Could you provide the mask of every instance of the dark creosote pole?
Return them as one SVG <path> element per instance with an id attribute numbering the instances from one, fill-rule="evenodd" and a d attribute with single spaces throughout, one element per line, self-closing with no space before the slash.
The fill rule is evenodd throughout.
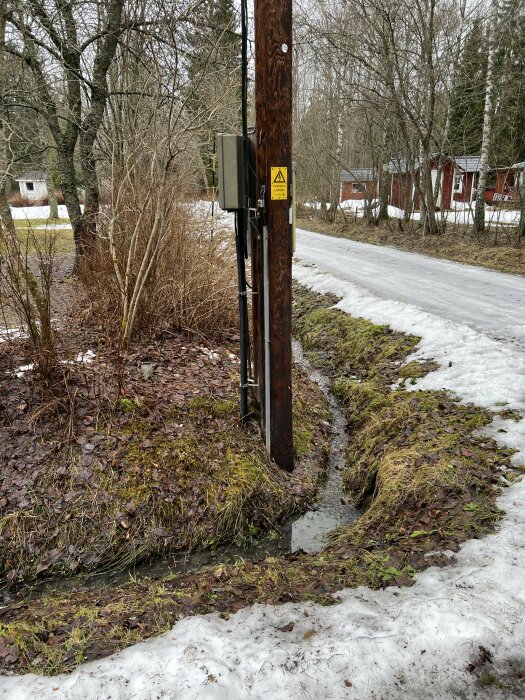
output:
<path id="1" fill-rule="evenodd" d="M 259 203 L 257 271 L 260 275 L 258 292 L 263 294 L 258 306 L 262 330 L 259 349 L 255 349 L 256 360 L 263 350 L 264 363 L 258 369 L 264 376 L 264 388 L 261 397 L 263 405 L 263 423 L 267 446 L 272 456 L 280 467 L 288 471 L 293 471 L 292 406 L 291 368 L 292 364 L 291 335 L 291 308 L 292 255 L 291 198 L 292 164 L 291 160 L 292 132 L 292 0 L 255 0 L 255 85 L 256 125 L 255 134 L 257 197 Z"/>

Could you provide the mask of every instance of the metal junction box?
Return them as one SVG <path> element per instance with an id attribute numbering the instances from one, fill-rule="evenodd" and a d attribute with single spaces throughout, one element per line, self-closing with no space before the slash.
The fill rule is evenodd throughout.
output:
<path id="1" fill-rule="evenodd" d="M 218 168 L 218 188 L 219 206 L 226 211 L 233 211 L 242 209 L 244 205 L 243 199 L 243 184 L 242 167 L 243 169 L 242 138 L 240 135 L 218 133 L 216 141 L 217 146 Z"/>

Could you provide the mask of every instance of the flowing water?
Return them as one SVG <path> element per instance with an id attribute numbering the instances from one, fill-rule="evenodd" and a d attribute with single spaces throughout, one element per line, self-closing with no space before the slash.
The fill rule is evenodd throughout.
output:
<path id="1" fill-rule="evenodd" d="M 301 346 L 297 341 L 293 341 L 294 360 L 308 372 L 309 377 L 316 382 L 328 401 L 331 414 L 332 437 L 330 454 L 327 469 L 327 479 L 320 491 L 317 502 L 314 507 L 292 523 L 290 549 L 292 553 L 302 550 L 308 553 L 314 553 L 320 551 L 325 547 L 328 534 L 336 528 L 353 522 L 360 516 L 355 506 L 346 503 L 343 497 L 343 489 L 342 470 L 344 466 L 344 450 L 347 444 L 346 421 L 330 389 L 328 378 L 313 368 L 305 357 Z"/>

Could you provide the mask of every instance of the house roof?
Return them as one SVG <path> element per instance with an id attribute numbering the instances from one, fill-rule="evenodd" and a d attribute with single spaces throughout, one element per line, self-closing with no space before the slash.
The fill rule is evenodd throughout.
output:
<path id="1" fill-rule="evenodd" d="M 464 172 L 478 172 L 479 170 L 480 156 L 460 156 L 454 157 L 450 156 L 446 156 L 446 158 L 452 161 Z M 390 174 L 400 174 L 409 172 L 412 170 L 408 166 L 407 160 L 403 158 L 391 159 L 388 164 L 388 169 Z M 419 170 L 419 159 L 416 159 L 414 163 L 414 171 Z M 436 153 L 431 156 L 436 159 L 440 154 Z"/>
<path id="2" fill-rule="evenodd" d="M 520 170 L 524 170 L 525 168 L 525 161 L 521 161 L 523 162 L 516 163 L 511 166 L 511 169 Z"/>
<path id="3" fill-rule="evenodd" d="M 397 174 L 406 173 L 412 170 L 408 166 L 407 160 L 403 158 L 397 158 L 395 159 L 391 159 L 388 164 L 388 170 L 390 174 Z M 419 166 L 419 161 L 417 158 L 414 164 L 414 170 L 418 170 Z"/>
<path id="4" fill-rule="evenodd" d="M 341 172 L 341 182 L 355 182 L 359 183 L 362 182 L 375 181 L 375 173 L 374 169 L 370 168 L 361 168 L 359 169 L 353 169 L 349 170 L 343 169 Z"/>
<path id="5" fill-rule="evenodd" d="M 40 169 L 31 170 L 27 171 L 14 179 L 17 181 L 41 181 L 45 182 L 46 178 L 46 171 Z"/>
<path id="6" fill-rule="evenodd" d="M 453 158 L 456 164 L 466 173 L 471 172 L 478 172 L 480 169 L 480 164 L 481 156 L 458 156 Z"/>

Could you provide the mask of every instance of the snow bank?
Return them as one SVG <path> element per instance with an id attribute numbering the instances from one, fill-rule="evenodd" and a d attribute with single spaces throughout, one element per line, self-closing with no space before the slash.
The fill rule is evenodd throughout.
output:
<path id="1" fill-rule="evenodd" d="M 468 204 L 458 202 L 454 202 L 452 210 L 436 213 L 438 220 L 442 217 L 449 223 L 467 225 L 472 225 L 474 220 L 474 207 L 470 208 Z M 515 210 L 508 210 L 493 208 L 487 206 L 485 210 L 485 220 L 487 224 L 511 226 L 518 225 L 520 216 L 520 212 Z M 390 217 L 400 219 L 404 218 L 404 210 L 388 205 L 388 212 Z M 411 217 L 412 220 L 420 221 L 420 212 L 414 212 Z"/>
<path id="2" fill-rule="evenodd" d="M 34 230 L 71 230 L 71 225 L 70 223 L 66 224 L 61 224 L 49 223 L 45 225 L 36 226 Z"/>
<path id="3" fill-rule="evenodd" d="M 205 200 L 197 200 L 189 205 L 196 215 L 209 222 L 210 226 L 212 225 L 212 217 L 215 219 L 215 230 L 227 229 L 228 228 L 234 229 L 235 223 L 235 216 L 233 212 L 228 212 L 224 211 L 219 207 L 218 202 L 214 202 L 214 211 L 212 216 L 212 203 L 213 202 Z"/>

